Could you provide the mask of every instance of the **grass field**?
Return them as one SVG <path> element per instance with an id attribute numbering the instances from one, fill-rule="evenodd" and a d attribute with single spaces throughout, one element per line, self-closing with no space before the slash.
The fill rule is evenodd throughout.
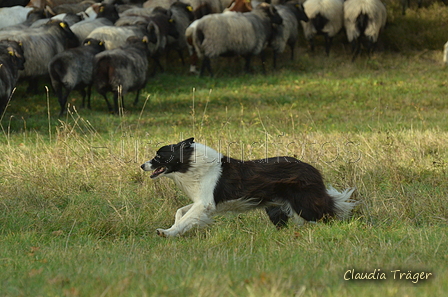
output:
<path id="1" fill-rule="evenodd" d="M 215 78 L 188 76 L 187 69 L 172 62 L 166 65 L 167 72 L 150 79 L 137 107 L 131 105 L 133 95 L 128 96 L 124 112 L 120 116 L 108 115 L 103 99 L 94 92 L 91 110 L 79 109 L 80 97 L 74 92 L 70 104 L 75 107 L 66 117 L 58 119 L 58 101 L 42 87 L 38 94 L 26 94 L 26 83 L 19 86 L 1 122 L 0 149 L 0 296 L 443 296 L 448 290 L 448 246 L 447 242 L 448 196 L 448 110 L 446 69 L 442 67 L 442 38 L 437 35 L 426 46 L 413 44 L 413 50 L 402 51 L 406 41 L 377 53 L 370 59 L 363 57 L 351 64 L 349 47 L 338 40 L 330 57 L 325 57 L 321 46 L 314 55 L 301 46 L 293 64 L 284 56 L 277 71 L 270 70 L 267 76 L 241 74 L 242 60 L 223 60 L 217 61 Z M 180 238 L 170 239 L 156 237 L 155 228 L 168 228 L 173 222 L 176 209 L 189 203 L 188 198 L 167 179 L 152 180 L 139 167 L 152 156 L 158 147 L 193 136 L 199 141 L 233 157 L 247 159 L 278 155 L 294 155 L 320 169 L 327 183 L 339 189 L 357 187 L 353 197 L 361 202 L 350 220 L 305 225 L 302 229 L 291 226 L 279 231 L 274 228 L 263 211 L 217 217 L 215 224 L 204 230 L 195 230 Z M 447 13 L 444 6 L 437 3 L 428 8 L 408 11 L 406 18 L 399 15 L 399 6 L 393 6 L 391 31 L 385 40 L 395 40 L 392 32 L 403 33 L 400 24 L 418 25 L 408 19 L 427 21 Z M 360 274 L 375 279 L 359 281 Z M 256 73 L 261 66 L 254 63 Z"/>

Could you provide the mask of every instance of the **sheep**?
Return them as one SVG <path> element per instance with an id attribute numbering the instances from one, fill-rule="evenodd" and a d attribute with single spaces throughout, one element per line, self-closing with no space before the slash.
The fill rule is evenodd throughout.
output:
<path id="1" fill-rule="evenodd" d="M 246 72 L 250 72 L 250 64 L 252 56 L 260 54 L 263 65 L 263 70 L 265 73 L 265 58 L 263 52 L 271 37 L 273 24 L 282 24 L 282 19 L 275 8 L 269 4 L 262 3 L 250 12 L 244 13 L 230 12 L 219 14 L 211 14 L 193 22 L 186 30 L 187 41 L 191 42 L 195 52 L 199 58 L 203 58 L 200 75 L 203 75 L 206 69 L 213 75 L 210 63 L 210 59 L 220 56 L 231 56 L 240 55 L 244 57 L 246 62 L 245 67 Z"/>
<path id="2" fill-rule="evenodd" d="M 309 19 L 308 22 L 301 21 L 305 37 L 309 42 L 312 52 L 315 48 L 314 41 L 315 34 L 323 34 L 325 39 L 325 50 L 328 57 L 329 54 L 333 37 L 342 29 L 343 23 L 343 16 L 344 12 L 343 10 L 344 0 L 306 0 L 303 4 L 306 13 Z"/>
<path id="3" fill-rule="evenodd" d="M 294 58 L 294 47 L 297 42 L 299 35 L 298 37 L 299 22 L 302 21 L 307 22 L 309 21 L 308 17 L 305 12 L 302 4 L 292 2 L 288 2 L 283 5 L 274 5 L 283 20 L 283 23 L 275 28 L 275 32 L 271 41 L 271 47 L 273 48 L 274 54 L 273 63 L 274 61 L 274 68 L 276 68 L 276 62 L 278 54 L 284 52 L 286 45 L 289 45 L 291 52 L 291 60 L 295 59 Z"/>
<path id="4" fill-rule="evenodd" d="M 1 118 L 10 98 L 15 87 L 19 76 L 18 71 L 24 68 L 25 59 L 22 47 L 19 42 L 7 40 L 2 40 L 0 43 L 0 118 Z"/>
<path id="5" fill-rule="evenodd" d="M 20 24 L 21 23 L 26 21 L 27 16 L 29 12 L 33 10 L 33 8 L 31 7 L 13 6 L 15 7 L 8 7 L 0 8 L 0 28 L 2 28 Z"/>
<path id="6" fill-rule="evenodd" d="M 103 41 L 107 50 L 115 49 L 126 44 L 127 37 L 136 36 L 142 38 L 147 35 L 147 23 L 143 23 L 132 26 L 105 26 L 94 29 L 87 37 L 88 38 L 98 39 Z"/>
<path id="7" fill-rule="evenodd" d="M 53 14 L 70 13 L 78 13 L 84 11 L 93 4 L 96 2 L 92 1 L 88 0 L 89 1 L 75 1 L 78 3 L 65 3 L 52 7 L 51 10 L 55 13 Z"/>
<path id="8" fill-rule="evenodd" d="M 154 13 L 148 18 L 149 22 L 147 29 L 148 33 L 148 41 L 155 45 L 150 47 L 150 54 L 154 61 L 155 65 L 152 75 L 154 75 L 158 67 L 163 72 L 164 70 L 159 60 L 160 56 L 164 53 L 168 44 L 169 38 L 179 39 L 180 34 L 177 30 L 176 26 L 176 22 L 171 17 L 166 14 L 162 13 Z"/>
<path id="9" fill-rule="evenodd" d="M 33 78 L 48 74 L 48 63 L 56 54 L 68 48 L 79 46 L 79 41 L 65 22 L 55 21 L 50 21 L 41 28 L 32 28 L 24 30 L 0 32 L 0 40 L 7 39 L 15 40 L 23 44 L 24 55 L 27 62 L 24 70 L 20 71 L 20 78 Z M 36 79 L 30 80 L 28 91 L 36 91 L 37 85 Z"/>
<path id="10" fill-rule="evenodd" d="M 49 62 L 48 69 L 50 76 L 52 85 L 57 95 L 60 106 L 60 111 L 59 116 L 64 115 L 66 103 L 69 95 L 72 90 L 79 90 L 82 96 L 82 107 L 84 107 L 86 95 L 88 99 L 88 108 L 91 108 L 90 103 L 91 89 L 93 82 L 93 64 L 96 53 L 97 54 L 105 49 L 103 42 L 95 39 L 86 39 L 80 47 L 69 49 L 58 54 Z M 63 89 L 65 89 L 65 95 L 63 90 Z"/>
<path id="11" fill-rule="evenodd" d="M 95 56 L 94 67 L 94 84 L 99 94 L 103 96 L 110 112 L 112 110 L 107 97 L 107 92 L 113 92 L 114 96 L 114 113 L 118 115 L 119 109 L 118 103 L 120 98 L 123 108 L 123 97 L 130 91 L 138 91 L 133 104 L 137 104 L 140 91 L 145 86 L 147 79 L 147 75 L 148 61 L 147 56 L 149 52 L 147 44 L 148 40 L 146 36 L 142 38 L 132 36 L 127 39 L 126 44 L 122 47 L 102 52 Z"/>
<path id="12" fill-rule="evenodd" d="M 1 28 L 0 27 L 0 31 L 11 30 L 21 30 L 25 29 L 29 27 L 34 23 L 42 19 L 45 19 L 47 16 L 44 10 L 40 9 L 34 9 L 27 13 L 26 19 L 25 21 L 19 24 L 14 25 Z"/>
<path id="13" fill-rule="evenodd" d="M 371 54 L 378 39 L 381 30 L 385 27 L 387 19 L 387 13 L 386 8 L 380 0 L 347 0 L 344 4 L 344 25 L 346 30 L 346 34 L 349 42 L 352 43 L 353 52 L 354 52 L 352 60 L 353 62 L 360 52 L 363 39 L 365 39 L 365 46 L 369 55 Z"/>
<path id="14" fill-rule="evenodd" d="M 447 66 L 448 64 L 448 42 L 446 42 L 444 46 L 443 57 L 444 66 Z"/>
<path id="15" fill-rule="evenodd" d="M 168 37 L 167 50 L 174 50 L 178 53 L 180 58 L 183 66 L 185 64 L 182 52 L 183 51 L 188 48 L 185 32 L 188 26 L 193 22 L 194 18 L 193 9 L 191 5 L 181 2 L 176 2 L 171 5 L 169 9 L 169 13 L 174 21 L 175 26 L 177 31 L 179 35 L 178 38 Z"/>
<path id="16" fill-rule="evenodd" d="M 99 27 L 106 26 L 113 26 L 115 22 L 119 19 L 119 16 L 115 5 L 107 4 L 100 4 L 99 11 L 95 19 L 91 20 L 90 19 L 79 22 L 71 26 L 70 28 L 77 37 L 81 41 L 85 40 L 90 33 L 95 29 Z"/>

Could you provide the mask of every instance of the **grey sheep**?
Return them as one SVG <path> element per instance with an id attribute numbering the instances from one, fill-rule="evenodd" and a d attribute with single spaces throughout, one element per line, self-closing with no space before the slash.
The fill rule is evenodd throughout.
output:
<path id="1" fill-rule="evenodd" d="M 23 70 L 25 61 L 23 50 L 21 44 L 15 41 L 3 40 L 0 43 L 0 118 L 1 118 L 11 96 L 14 88 L 15 88 L 19 75 L 18 73 L 20 69 Z"/>
<path id="2" fill-rule="evenodd" d="M 96 28 L 86 37 L 100 40 L 104 42 L 106 50 L 114 49 L 125 45 L 128 37 L 135 36 L 142 38 L 147 35 L 147 23 L 130 26 L 107 26 Z"/>
<path id="3" fill-rule="evenodd" d="M 250 64 L 252 56 L 261 54 L 263 69 L 265 73 L 265 59 L 263 51 L 269 42 L 273 31 L 272 26 L 282 24 L 282 19 L 275 8 L 269 4 L 265 3 L 261 3 L 250 12 L 243 13 L 233 12 L 228 12 L 220 14 L 211 14 L 193 22 L 186 30 L 187 41 L 191 42 L 194 49 L 193 54 L 197 54 L 199 58 L 203 58 L 200 75 L 203 75 L 206 68 L 212 76 L 213 75 L 210 63 L 210 59 L 222 56 L 231 56 L 240 55 L 244 57 L 246 62 L 245 67 L 246 72 L 250 72 Z"/>
<path id="4" fill-rule="evenodd" d="M 25 66 L 25 69 L 20 72 L 20 77 L 33 78 L 30 80 L 29 91 L 32 92 L 37 90 L 37 82 L 35 78 L 44 75 L 48 75 L 48 63 L 54 56 L 68 48 L 79 46 L 79 41 L 65 22 L 57 21 L 49 21 L 47 24 L 40 28 L 36 28 L 24 30 L 0 32 L 0 40 L 8 39 L 17 41 L 22 43 L 25 58 L 27 62 Z"/>
<path id="5" fill-rule="evenodd" d="M 344 0 L 306 0 L 303 4 L 306 13 L 310 21 L 306 22 L 301 21 L 305 37 L 309 42 L 312 52 L 315 47 L 314 42 L 314 38 L 316 34 L 324 35 L 325 41 L 325 50 L 327 55 L 329 55 L 333 37 L 338 33 L 339 33 L 343 26 L 344 8 Z"/>
<path id="6" fill-rule="evenodd" d="M 91 20 L 91 19 L 84 20 L 77 23 L 73 24 L 70 28 L 73 32 L 78 38 L 81 42 L 85 40 L 90 33 L 95 29 L 99 27 L 106 26 L 113 26 L 115 22 L 119 19 L 119 16 L 115 5 L 107 4 L 100 4 L 99 11 L 95 19 Z"/>
<path id="7" fill-rule="evenodd" d="M 93 39 L 86 39 L 83 44 L 79 47 L 67 50 L 56 55 L 49 63 L 48 68 L 52 84 L 60 105 L 60 111 L 59 116 L 63 115 L 65 111 L 67 99 L 72 90 L 79 90 L 82 96 L 82 107 L 84 107 L 86 95 L 88 99 L 88 108 L 91 108 L 90 103 L 91 89 L 93 82 L 93 66 L 95 55 L 104 50 L 104 45 L 101 41 Z"/>
<path id="8" fill-rule="evenodd" d="M 138 101 L 139 91 L 144 88 L 147 80 L 148 56 L 147 37 L 141 38 L 133 36 L 127 39 L 126 44 L 122 47 L 102 52 L 96 55 L 94 65 L 94 84 L 99 94 L 103 96 L 110 112 L 112 108 L 107 98 L 107 93 L 111 91 L 114 95 L 114 105 L 113 112 L 119 114 L 119 99 L 123 108 L 123 98 L 129 91 L 138 91 L 134 103 L 135 105 Z"/>
<path id="9" fill-rule="evenodd" d="M 291 60 L 295 59 L 294 58 L 294 48 L 296 44 L 299 37 L 299 25 L 300 21 L 308 22 L 308 18 L 301 3 L 289 2 L 282 5 L 274 5 L 283 20 L 282 24 L 277 26 L 274 28 L 275 32 L 271 41 L 271 46 L 274 52 L 274 68 L 276 68 L 276 62 L 278 54 L 284 52 L 286 45 L 290 46 L 291 52 Z"/>
<path id="10" fill-rule="evenodd" d="M 386 8 L 380 0 L 347 0 L 344 4 L 344 23 L 348 40 L 352 44 L 353 52 L 354 52 L 352 60 L 354 61 L 359 54 L 363 43 L 369 55 L 372 53 L 377 42 L 381 30 L 385 27 L 387 19 L 387 13 Z"/>

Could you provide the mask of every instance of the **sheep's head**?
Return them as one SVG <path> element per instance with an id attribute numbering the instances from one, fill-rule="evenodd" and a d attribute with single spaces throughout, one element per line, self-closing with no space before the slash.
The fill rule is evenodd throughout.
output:
<path id="1" fill-rule="evenodd" d="M 283 20 L 282 18 L 275 7 L 267 3 L 263 2 L 256 7 L 255 10 L 262 10 L 264 13 L 270 20 L 272 24 L 276 24 L 278 25 L 282 24 Z"/>

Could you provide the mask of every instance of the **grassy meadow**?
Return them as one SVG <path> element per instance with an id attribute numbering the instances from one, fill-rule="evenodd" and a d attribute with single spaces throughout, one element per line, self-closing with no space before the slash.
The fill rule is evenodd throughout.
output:
<path id="1" fill-rule="evenodd" d="M 239 59 L 221 59 L 213 63 L 214 78 L 192 76 L 176 61 L 163 61 L 167 71 L 150 78 L 137 106 L 132 106 L 133 93 L 125 98 L 125 108 L 120 115 L 110 115 L 102 98 L 94 91 L 91 110 L 79 108 L 81 98 L 75 91 L 70 98 L 70 113 L 58 119 L 59 105 L 44 81 L 37 94 L 27 94 L 25 82 L 19 85 L 1 121 L 0 152 L 0 296 L 330 296 L 443 296 L 448 290 L 448 246 L 447 242 L 448 198 L 448 81 L 442 58 L 448 8 L 436 1 L 418 11 L 411 7 L 403 17 L 399 4 L 388 1 L 390 24 L 380 50 L 369 59 L 363 55 L 351 64 L 350 48 L 342 34 L 336 38 L 329 58 L 325 56 L 321 38 L 314 54 L 310 53 L 302 40 L 291 63 L 288 49 L 274 72 L 268 59 L 268 75 L 261 75 L 258 59 L 254 59 L 254 75 L 242 74 L 243 61 Z M 203 230 L 195 230 L 177 239 L 158 238 L 154 229 L 171 227 L 176 209 L 191 202 L 169 179 L 152 180 L 139 166 L 153 156 L 157 148 L 190 137 L 235 158 L 248 159 L 279 155 L 295 156 L 320 168 L 328 185 L 341 189 L 355 186 L 354 199 L 361 201 L 350 220 L 311 224 L 276 230 L 262 210 L 216 217 L 216 223 Z M 361 273 L 370 275 L 371 280 L 354 279 Z M 438 29 L 431 32 L 428 23 Z"/>

